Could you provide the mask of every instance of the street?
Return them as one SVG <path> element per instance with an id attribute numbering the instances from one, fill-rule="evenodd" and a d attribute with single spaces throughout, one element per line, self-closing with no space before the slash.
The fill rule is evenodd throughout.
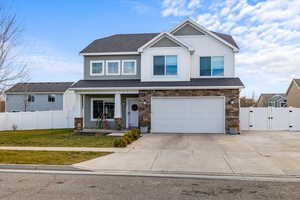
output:
<path id="1" fill-rule="evenodd" d="M 189 199 L 220 199 L 224 200 L 241 199 L 270 199 L 274 200 L 279 199 L 300 199 L 300 183 L 274 182 L 241 181 L 233 180 L 219 180 L 197 179 L 174 178 L 139 177 L 129 176 L 111 176 L 89 175 L 36 174 L 26 173 L 0 173 L 0 199 L 37 199 L 41 200 L 66 199 L 90 199 L 113 200 L 119 199 L 126 200 L 142 199 L 146 200 L 153 199 L 157 200 L 174 199 L 186 200 Z"/>

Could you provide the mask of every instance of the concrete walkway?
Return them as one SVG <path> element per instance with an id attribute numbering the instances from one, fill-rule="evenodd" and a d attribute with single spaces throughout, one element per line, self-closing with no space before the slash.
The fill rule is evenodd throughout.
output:
<path id="1" fill-rule="evenodd" d="M 205 135 L 165 134 L 152 134 L 146 135 L 125 149 L 127 150 L 73 165 L 76 167 L 96 171 L 138 171 L 182 173 L 231 174 L 273 175 L 300 175 L 300 133 L 294 132 L 246 132 L 241 135 L 232 136 L 228 135 L 215 135 L 209 134 Z"/>
<path id="2" fill-rule="evenodd" d="M 1 145 L 0 150 L 24 150 L 43 151 L 83 151 L 102 152 L 126 152 L 130 150 L 126 148 L 103 148 L 85 147 L 22 147 L 6 146 L 2 146 Z"/>

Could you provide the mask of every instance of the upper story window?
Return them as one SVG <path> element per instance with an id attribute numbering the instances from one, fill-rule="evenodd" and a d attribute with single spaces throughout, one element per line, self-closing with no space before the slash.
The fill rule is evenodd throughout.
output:
<path id="1" fill-rule="evenodd" d="M 35 97 L 32 95 L 28 95 L 27 97 L 27 101 L 30 102 L 34 102 L 35 101 Z"/>
<path id="2" fill-rule="evenodd" d="M 49 95 L 48 96 L 48 102 L 55 102 L 56 96 L 53 94 Z"/>
<path id="3" fill-rule="evenodd" d="M 177 75 L 177 56 L 175 55 L 169 55 L 167 56 L 154 56 L 153 59 L 153 75 L 156 76 L 168 76 Z"/>
<path id="4" fill-rule="evenodd" d="M 125 75 L 135 75 L 136 73 L 136 60 L 123 60 L 122 63 L 122 74 Z"/>
<path id="5" fill-rule="evenodd" d="M 102 60 L 98 61 L 91 61 L 90 64 L 90 74 L 91 76 L 104 75 L 104 61 L 100 61 Z"/>
<path id="6" fill-rule="evenodd" d="M 224 57 L 222 56 L 215 56 L 211 57 L 200 57 L 200 76 L 224 76 Z"/>
<path id="7" fill-rule="evenodd" d="M 110 60 L 106 61 L 106 75 L 120 75 L 120 61 L 118 60 Z"/>

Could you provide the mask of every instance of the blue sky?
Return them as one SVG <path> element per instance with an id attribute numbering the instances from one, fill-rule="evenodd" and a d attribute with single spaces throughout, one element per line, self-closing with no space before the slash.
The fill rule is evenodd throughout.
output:
<path id="1" fill-rule="evenodd" d="M 95 39 L 118 33 L 133 33 L 158 32 L 169 29 L 177 23 L 188 17 L 192 18 L 202 25 L 212 30 L 232 34 L 242 50 L 236 57 L 236 73 L 242 79 L 246 86 L 242 94 L 250 97 L 254 91 L 257 97 L 261 92 L 285 92 L 291 79 L 295 77 L 300 77 L 300 0 L 267 0 L 263 1 L 253 0 L 216 0 L 210 1 L 202 0 L 85 0 L 8 0 L 4 3 L 9 11 L 17 14 L 18 21 L 23 30 L 18 51 L 21 62 L 27 63 L 30 70 L 30 81 L 75 81 L 82 78 L 82 59 L 78 52 Z"/>

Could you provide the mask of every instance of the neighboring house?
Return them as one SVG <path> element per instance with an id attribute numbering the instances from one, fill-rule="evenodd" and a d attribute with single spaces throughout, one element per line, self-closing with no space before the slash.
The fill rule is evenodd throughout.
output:
<path id="1" fill-rule="evenodd" d="M 295 107 L 296 107 L 300 108 L 300 79 L 293 79 L 288 89 L 286 94 L 287 96 L 287 98 L 288 106 Z"/>
<path id="2" fill-rule="evenodd" d="M 239 128 L 239 99 L 240 89 L 245 86 L 235 74 L 235 55 L 239 50 L 238 46 L 230 35 L 210 31 L 189 19 L 172 28 L 169 32 L 138 34 L 119 34 L 95 40 L 80 52 L 84 59 L 84 79 L 77 82 L 70 88 L 77 94 L 78 102 L 78 108 L 75 126 L 83 125 L 84 128 L 96 128 L 100 118 L 106 118 L 112 128 L 147 127 L 150 132 L 183 133 L 224 133 L 231 127 Z"/>
<path id="3" fill-rule="evenodd" d="M 9 89 L 5 91 L 6 99 L 6 109 L 5 107 L 6 112 L 15 112 L 40 111 L 59 110 L 63 110 L 63 100 L 66 90 L 74 83 L 70 82 L 40 82 L 38 83 L 18 83 Z"/>
<path id="4" fill-rule="evenodd" d="M 255 106 L 256 102 L 255 100 L 251 98 L 241 97 L 240 100 L 240 107 L 250 107 Z"/>
<path id="5" fill-rule="evenodd" d="M 261 94 L 257 102 L 256 107 L 287 107 L 287 98 L 285 94 L 281 93 L 279 94 Z"/>

